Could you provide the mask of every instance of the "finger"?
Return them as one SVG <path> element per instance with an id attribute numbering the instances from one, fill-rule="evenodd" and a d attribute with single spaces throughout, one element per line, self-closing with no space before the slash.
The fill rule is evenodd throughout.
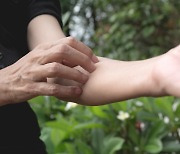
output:
<path id="1" fill-rule="evenodd" d="M 76 86 L 81 87 L 84 85 L 80 83 L 73 80 L 66 79 L 60 78 L 48 78 L 48 83 L 52 83 L 59 84 L 65 86 Z"/>
<path id="2" fill-rule="evenodd" d="M 75 66 L 78 65 L 79 65 L 89 72 L 93 72 L 95 69 L 96 68 L 95 65 L 88 56 L 67 45 L 63 44 L 61 44 L 59 45 L 54 47 L 44 53 L 43 57 L 40 62 L 40 64 L 45 64 L 53 62 L 57 62 L 62 63 L 64 59 L 70 63 Z"/>
<path id="3" fill-rule="evenodd" d="M 97 57 L 90 48 L 83 43 L 77 40 L 70 36 L 71 37 L 67 37 L 59 40 L 54 43 L 54 45 L 65 44 L 69 45 L 70 46 L 80 52 L 86 55 L 90 58 L 91 58 L 91 60 L 95 63 L 99 62 L 98 58 Z"/>
<path id="4" fill-rule="evenodd" d="M 36 78 L 36 81 L 41 81 L 48 78 L 52 78 L 56 77 L 72 80 L 76 81 L 83 84 L 87 82 L 88 78 L 89 77 L 78 70 L 74 68 L 71 68 L 67 66 L 63 65 L 59 63 L 53 62 L 54 63 L 49 63 L 44 65 L 38 66 L 40 67 L 36 69 L 34 73 L 34 77 Z"/>
<path id="5" fill-rule="evenodd" d="M 72 64 L 66 60 L 62 60 L 62 64 L 70 67 L 74 67 L 78 65 Z"/>
<path id="6" fill-rule="evenodd" d="M 82 89 L 80 87 L 74 86 L 63 86 L 56 84 L 52 84 L 44 82 L 40 82 L 38 83 L 34 83 L 30 84 L 28 89 L 28 93 L 30 93 L 35 96 L 41 95 L 48 96 L 54 96 L 60 98 L 74 98 L 79 97 L 82 93 Z"/>

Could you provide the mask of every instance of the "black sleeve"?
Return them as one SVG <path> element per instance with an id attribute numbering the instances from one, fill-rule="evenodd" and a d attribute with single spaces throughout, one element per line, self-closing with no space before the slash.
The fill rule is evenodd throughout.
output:
<path id="1" fill-rule="evenodd" d="M 35 17 L 39 15 L 46 14 L 53 15 L 58 21 L 61 27 L 62 27 L 61 13 L 61 9 L 59 0 L 28 0 L 27 13 L 27 23 L 28 23 Z"/>

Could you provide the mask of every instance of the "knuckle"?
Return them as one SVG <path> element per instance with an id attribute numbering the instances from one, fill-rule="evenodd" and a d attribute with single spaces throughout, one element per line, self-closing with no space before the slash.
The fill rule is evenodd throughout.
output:
<path id="1" fill-rule="evenodd" d="M 29 55 L 29 62 L 32 63 L 38 63 L 39 59 L 40 60 L 42 56 L 41 54 L 45 52 L 41 49 L 34 49 L 33 51 L 29 52 L 28 57 Z"/>
<path id="2" fill-rule="evenodd" d="M 75 38 L 71 36 L 69 37 L 67 37 L 67 43 L 71 46 L 75 44 L 77 42 Z"/>
<path id="3" fill-rule="evenodd" d="M 22 89 L 22 94 L 23 92 L 24 96 L 33 96 L 38 95 L 39 91 L 38 92 L 38 88 L 36 84 L 32 82 L 29 82 L 25 84 Z"/>
<path id="4" fill-rule="evenodd" d="M 71 74 L 71 79 L 74 80 L 78 80 L 80 78 L 78 73 L 75 71 Z"/>
<path id="5" fill-rule="evenodd" d="M 32 68 L 28 68 L 30 69 L 24 70 L 25 71 L 21 72 L 21 75 L 20 73 L 16 79 L 18 80 L 16 81 L 22 82 L 24 80 L 31 81 L 35 81 L 36 79 L 35 73 L 34 72 Z"/>
<path id="6" fill-rule="evenodd" d="M 66 53 L 67 55 L 68 50 L 68 46 L 66 44 L 63 44 L 59 45 L 59 46 L 57 51 L 59 55 L 64 56 Z"/>
<path id="7" fill-rule="evenodd" d="M 44 49 L 48 49 L 53 47 L 54 45 L 51 43 L 49 42 L 44 45 Z"/>
<path id="8" fill-rule="evenodd" d="M 76 70 L 73 74 L 73 79 L 78 80 L 82 80 L 83 78 L 83 76 L 81 72 L 77 70 L 77 72 Z"/>
<path id="9" fill-rule="evenodd" d="M 58 94 L 59 90 L 57 86 L 53 86 L 49 87 L 49 94 L 52 96 L 56 96 Z"/>
<path id="10" fill-rule="evenodd" d="M 50 73 L 55 73 L 60 69 L 60 65 L 58 63 L 54 62 L 50 65 L 50 68 L 48 69 Z"/>
<path id="11" fill-rule="evenodd" d="M 24 79 L 34 81 L 34 79 L 33 72 L 29 71 L 23 73 L 21 78 Z"/>
<path id="12" fill-rule="evenodd" d="M 24 88 L 24 90 L 25 92 L 30 94 L 31 93 L 37 93 L 37 88 L 35 84 L 27 84 Z M 31 90 L 32 90 L 32 91 L 31 92 Z"/>

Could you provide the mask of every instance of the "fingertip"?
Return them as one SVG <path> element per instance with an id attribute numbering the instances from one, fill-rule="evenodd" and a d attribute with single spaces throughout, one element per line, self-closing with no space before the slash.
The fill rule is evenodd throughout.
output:
<path id="1" fill-rule="evenodd" d="M 89 77 L 90 76 L 84 75 L 83 74 L 82 81 L 83 85 L 84 84 L 88 81 Z"/>
<path id="2" fill-rule="evenodd" d="M 74 92 L 76 95 L 81 95 L 82 93 L 82 89 L 79 87 L 75 87 Z"/>
<path id="3" fill-rule="evenodd" d="M 99 60 L 96 55 L 93 55 L 92 58 L 92 60 L 94 63 L 98 63 L 99 61 Z"/>
<path id="4" fill-rule="evenodd" d="M 91 68 L 89 72 L 91 73 L 95 71 L 96 67 L 94 63 L 92 61 L 91 66 Z"/>

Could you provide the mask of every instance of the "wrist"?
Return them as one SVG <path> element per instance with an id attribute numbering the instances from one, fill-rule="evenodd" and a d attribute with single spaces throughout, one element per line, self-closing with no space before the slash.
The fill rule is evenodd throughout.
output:
<path id="1" fill-rule="evenodd" d="M 147 96 L 152 97 L 156 97 L 165 95 L 165 93 L 164 88 L 162 83 L 162 79 L 159 74 L 160 74 L 159 67 L 157 70 L 157 66 L 161 58 L 161 56 L 157 57 L 156 57 L 140 61 L 137 61 L 134 63 L 136 72 L 136 76 L 133 80 L 134 86 L 133 84 L 134 90 L 133 89 L 135 96 L 132 97 L 145 97 Z"/>
<path id="2" fill-rule="evenodd" d="M 167 87 L 164 81 L 165 81 L 163 70 L 164 72 L 164 69 L 167 69 L 163 66 L 163 62 L 165 59 L 163 58 L 166 58 L 165 55 L 160 55 L 162 56 L 159 56 L 155 58 L 154 57 L 153 67 L 152 65 L 151 77 L 150 75 L 152 83 L 151 90 L 151 96 L 158 97 L 162 96 L 166 96 L 168 95 L 167 88 Z"/>

